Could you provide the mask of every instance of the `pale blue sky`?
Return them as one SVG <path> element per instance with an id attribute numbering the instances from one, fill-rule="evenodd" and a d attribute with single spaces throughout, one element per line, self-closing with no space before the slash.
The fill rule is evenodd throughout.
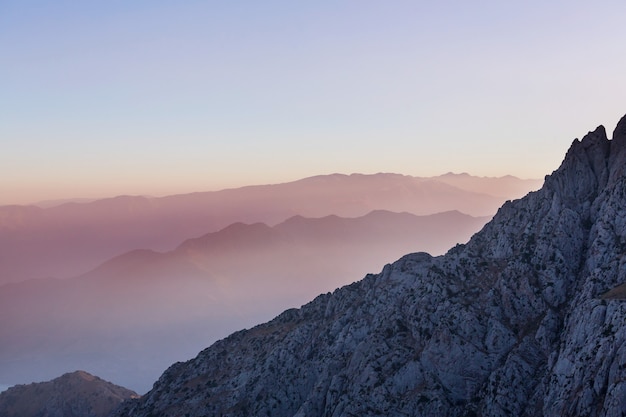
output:
<path id="1" fill-rule="evenodd" d="M 70 197 L 95 197 L 122 194 L 166 194 L 290 180 L 323 173 L 390 172 L 426 176 L 453 171 L 489 176 L 512 175 L 540 178 L 557 167 L 572 140 L 603 123 L 610 132 L 626 110 L 626 23 L 626 1 L 529 1 L 525 2 L 407 1 L 0 1 L 0 204 Z"/>

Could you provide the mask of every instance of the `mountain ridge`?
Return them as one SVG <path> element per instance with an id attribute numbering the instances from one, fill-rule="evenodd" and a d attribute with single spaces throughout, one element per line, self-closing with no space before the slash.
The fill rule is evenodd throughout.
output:
<path id="1" fill-rule="evenodd" d="M 242 187 L 237 189 L 176 195 L 156 198 L 136 196 L 121 196 L 84 203 L 71 203 L 46 209 L 33 206 L 0 206 L 0 283 L 35 278 L 75 276 L 88 271 L 112 257 L 136 248 L 164 251 L 172 249 L 183 240 L 218 230 L 235 222 L 277 224 L 294 215 L 317 217 L 333 214 L 345 217 L 358 217 L 376 209 L 384 209 L 396 212 L 406 211 L 418 215 L 425 215 L 457 208 L 473 216 L 492 215 L 503 201 L 538 186 L 539 180 L 495 180 L 497 186 L 476 178 L 478 184 L 486 184 L 483 188 L 472 183 L 452 185 L 446 182 L 389 174 L 380 175 L 324 176 L 280 184 Z M 484 194 L 484 187 L 497 189 L 497 195 Z"/>
<path id="2" fill-rule="evenodd" d="M 263 415 L 282 416 L 400 415 L 415 416 L 498 416 L 507 415 L 614 416 L 626 413 L 626 303 L 599 298 L 602 294 L 626 281 L 626 150 L 626 115 L 619 123 L 610 142 L 602 126 L 573 143 L 560 167 L 547 177 L 543 187 L 521 199 L 505 203 L 492 220 L 465 245 L 458 245 L 442 256 L 433 257 L 425 253 L 410 254 L 385 267 L 382 272 L 318 297 L 300 309 L 289 309 L 271 321 L 216 342 L 190 361 L 172 365 L 141 400 L 125 402 L 114 415 L 119 417 L 176 416 L 184 410 L 190 417 Z"/>

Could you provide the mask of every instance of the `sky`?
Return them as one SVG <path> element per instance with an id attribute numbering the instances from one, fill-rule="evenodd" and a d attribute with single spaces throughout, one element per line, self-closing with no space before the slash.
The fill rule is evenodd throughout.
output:
<path id="1" fill-rule="evenodd" d="M 76 1 L 0 0 L 0 205 L 66 198 L 94 198 L 124 194 L 160 195 L 289 181 L 317 174 L 394 172 L 422 177 L 462 171 L 481 176 L 513 175 L 524 178 L 540 178 L 557 168 L 572 141 L 603 123 L 610 134 L 621 116 L 626 113 L 626 57 L 624 53 L 626 2 L 620 1 L 371 1 L 182 1 L 138 0 Z"/>

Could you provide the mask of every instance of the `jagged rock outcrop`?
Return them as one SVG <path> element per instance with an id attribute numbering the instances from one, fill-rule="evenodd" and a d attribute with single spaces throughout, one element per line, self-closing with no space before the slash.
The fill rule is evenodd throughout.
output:
<path id="1" fill-rule="evenodd" d="M 125 403 L 115 416 L 380 416 L 620 416 L 626 414 L 626 303 L 602 295 L 626 280 L 626 115 L 609 141 L 602 126 L 573 144 L 560 168 L 547 178 L 542 189 L 514 202 L 507 202 L 488 225 L 465 245 L 458 245 L 443 256 L 434 258 L 424 253 L 411 254 L 356 283 L 321 296 L 301 308 L 287 311 L 268 323 L 234 334 L 200 353 L 194 360 L 171 366 L 142 399 Z"/>
<path id="2" fill-rule="evenodd" d="M 24 385 L 17 385 L 0 394 L 0 416 L 5 417 L 105 417 L 124 400 L 139 397 L 135 392 L 103 380 L 84 371 L 76 371 L 64 375 L 51 381 Z"/>

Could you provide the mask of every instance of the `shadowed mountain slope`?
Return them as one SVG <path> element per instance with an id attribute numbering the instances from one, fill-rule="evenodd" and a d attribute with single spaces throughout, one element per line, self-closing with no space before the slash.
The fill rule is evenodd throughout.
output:
<path id="1" fill-rule="evenodd" d="M 409 254 L 379 273 L 320 297 L 299 309 L 288 310 L 270 322 L 234 334 L 204 350 L 195 359 L 171 366 L 143 398 L 126 402 L 114 415 L 128 417 L 187 415 L 191 417 L 206 416 L 476 416 L 619 416 L 626 413 L 626 303 L 599 297 L 626 280 L 626 117 L 621 119 L 610 142 L 601 126 L 581 140 L 575 140 L 560 168 L 547 178 L 542 189 L 514 202 L 506 203 L 492 220 L 465 245 L 459 245 L 445 255 L 434 258 L 424 253 Z"/>

